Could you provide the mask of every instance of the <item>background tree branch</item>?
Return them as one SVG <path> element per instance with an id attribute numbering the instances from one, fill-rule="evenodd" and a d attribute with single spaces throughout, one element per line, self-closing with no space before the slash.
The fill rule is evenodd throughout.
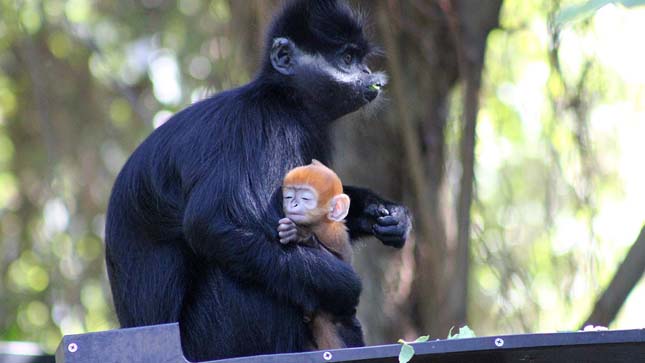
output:
<path id="1" fill-rule="evenodd" d="M 590 324 L 604 326 L 608 326 L 614 319 L 627 298 L 630 292 L 642 277 L 645 271 L 645 226 L 644 226 L 625 258 L 618 268 L 610 283 L 595 304 L 591 313 L 582 326 L 583 327 Z"/>

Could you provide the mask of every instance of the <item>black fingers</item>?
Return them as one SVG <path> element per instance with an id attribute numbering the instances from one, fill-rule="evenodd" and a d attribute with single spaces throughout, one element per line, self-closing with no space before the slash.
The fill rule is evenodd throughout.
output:
<path id="1" fill-rule="evenodd" d="M 390 215 L 390 216 L 379 217 L 376 221 L 377 221 L 378 225 L 383 226 L 389 226 L 396 225 L 400 222 L 398 218 Z"/>
<path id="2" fill-rule="evenodd" d="M 372 226 L 372 230 L 375 237 L 382 241 L 384 244 L 399 248 L 403 246 L 408 236 L 410 228 L 410 218 L 406 208 L 398 205 L 388 205 L 389 209 L 385 209 L 387 213 L 380 213 L 383 215 L 375 219 L 377 223 Z"/>
<path id="3" fill-rule="evenodd" d="M 366 211 L 365 209 L 366 214 L 374 218 L 376 218 L 390 215 L 391 214 L 389 210 L 385 207 L 385 205 L 378 203 L 380 204 L 374 203 L 376 204 L 371 204 L 367 206 Z"/>

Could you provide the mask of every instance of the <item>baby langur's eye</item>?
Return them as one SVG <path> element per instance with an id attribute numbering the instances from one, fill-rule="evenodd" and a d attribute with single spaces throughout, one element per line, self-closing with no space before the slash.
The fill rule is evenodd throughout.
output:
<path id="1" fill-rule="evenodd" d="M 311 200 L 311 198 L 303 197 L 302 196 L 302 200 L 307 201 Z"/>
<path id="2" fill-rule="evenodd" d="M 346 65 L 351 65 L 352 61 L 353 61 L 353 57 L 351 53 L 345 53 L 343 57 L 343 61 L 344 61 Z"/>

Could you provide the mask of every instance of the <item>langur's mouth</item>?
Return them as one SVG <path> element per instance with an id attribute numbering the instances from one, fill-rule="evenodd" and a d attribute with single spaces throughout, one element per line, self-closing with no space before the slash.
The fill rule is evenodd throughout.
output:
<path id="1" fill-rule="evenodd" d="M 363 92 L 363 97 L 368 103 L 374 100 L 380 94 L 382 85 L 379 83 L 374 83 L 367 87 L 366 88 Z"/>
<path id="2" fill-rule="evenodd" d="M 363 97 L 368 104 L 373 101 L 382 93 L 383 89 L 387 83 L 387 77 L 384 73 L 380 72 L 376 72 L 369 77 L 368 84 L 364 86 L 363 93 Z"/>
<path id="3" fill-rule="evenodd" d="M 306 217 L 304 214 L 288 213 L 290 214 L 286 214 L 285 217 L 288 218 L 297 223 L 298 222 L 305 218 Z"/>

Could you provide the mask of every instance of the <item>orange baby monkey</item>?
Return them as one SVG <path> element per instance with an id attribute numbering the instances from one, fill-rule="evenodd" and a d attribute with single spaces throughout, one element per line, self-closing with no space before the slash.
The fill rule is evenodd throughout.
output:
<path id="1" fill-rule="evenodd" d="M 351 256 L 352 252 L 347 229 L 344 220 L 348 213 L 350 204 L 350 199 L 343 191 L 342 183 L 336 173 L 318 161 L 314 159 L 310 165 L 294 168 L 285 176 L 282 187 L 283 195 L 283 207 L 286 218 L 280 220 L 278 228 L 281 243 L 286 244 L 293 242 L 323 248 L 344 261 L 351 262 Z M 311 320 L 312 335 L 318 349 L 328 349 L 343 348 L 344 344 L 339 336 L 334 317 L 324 312 L 316 312 L 311 316 L 306 317 Z"/>

